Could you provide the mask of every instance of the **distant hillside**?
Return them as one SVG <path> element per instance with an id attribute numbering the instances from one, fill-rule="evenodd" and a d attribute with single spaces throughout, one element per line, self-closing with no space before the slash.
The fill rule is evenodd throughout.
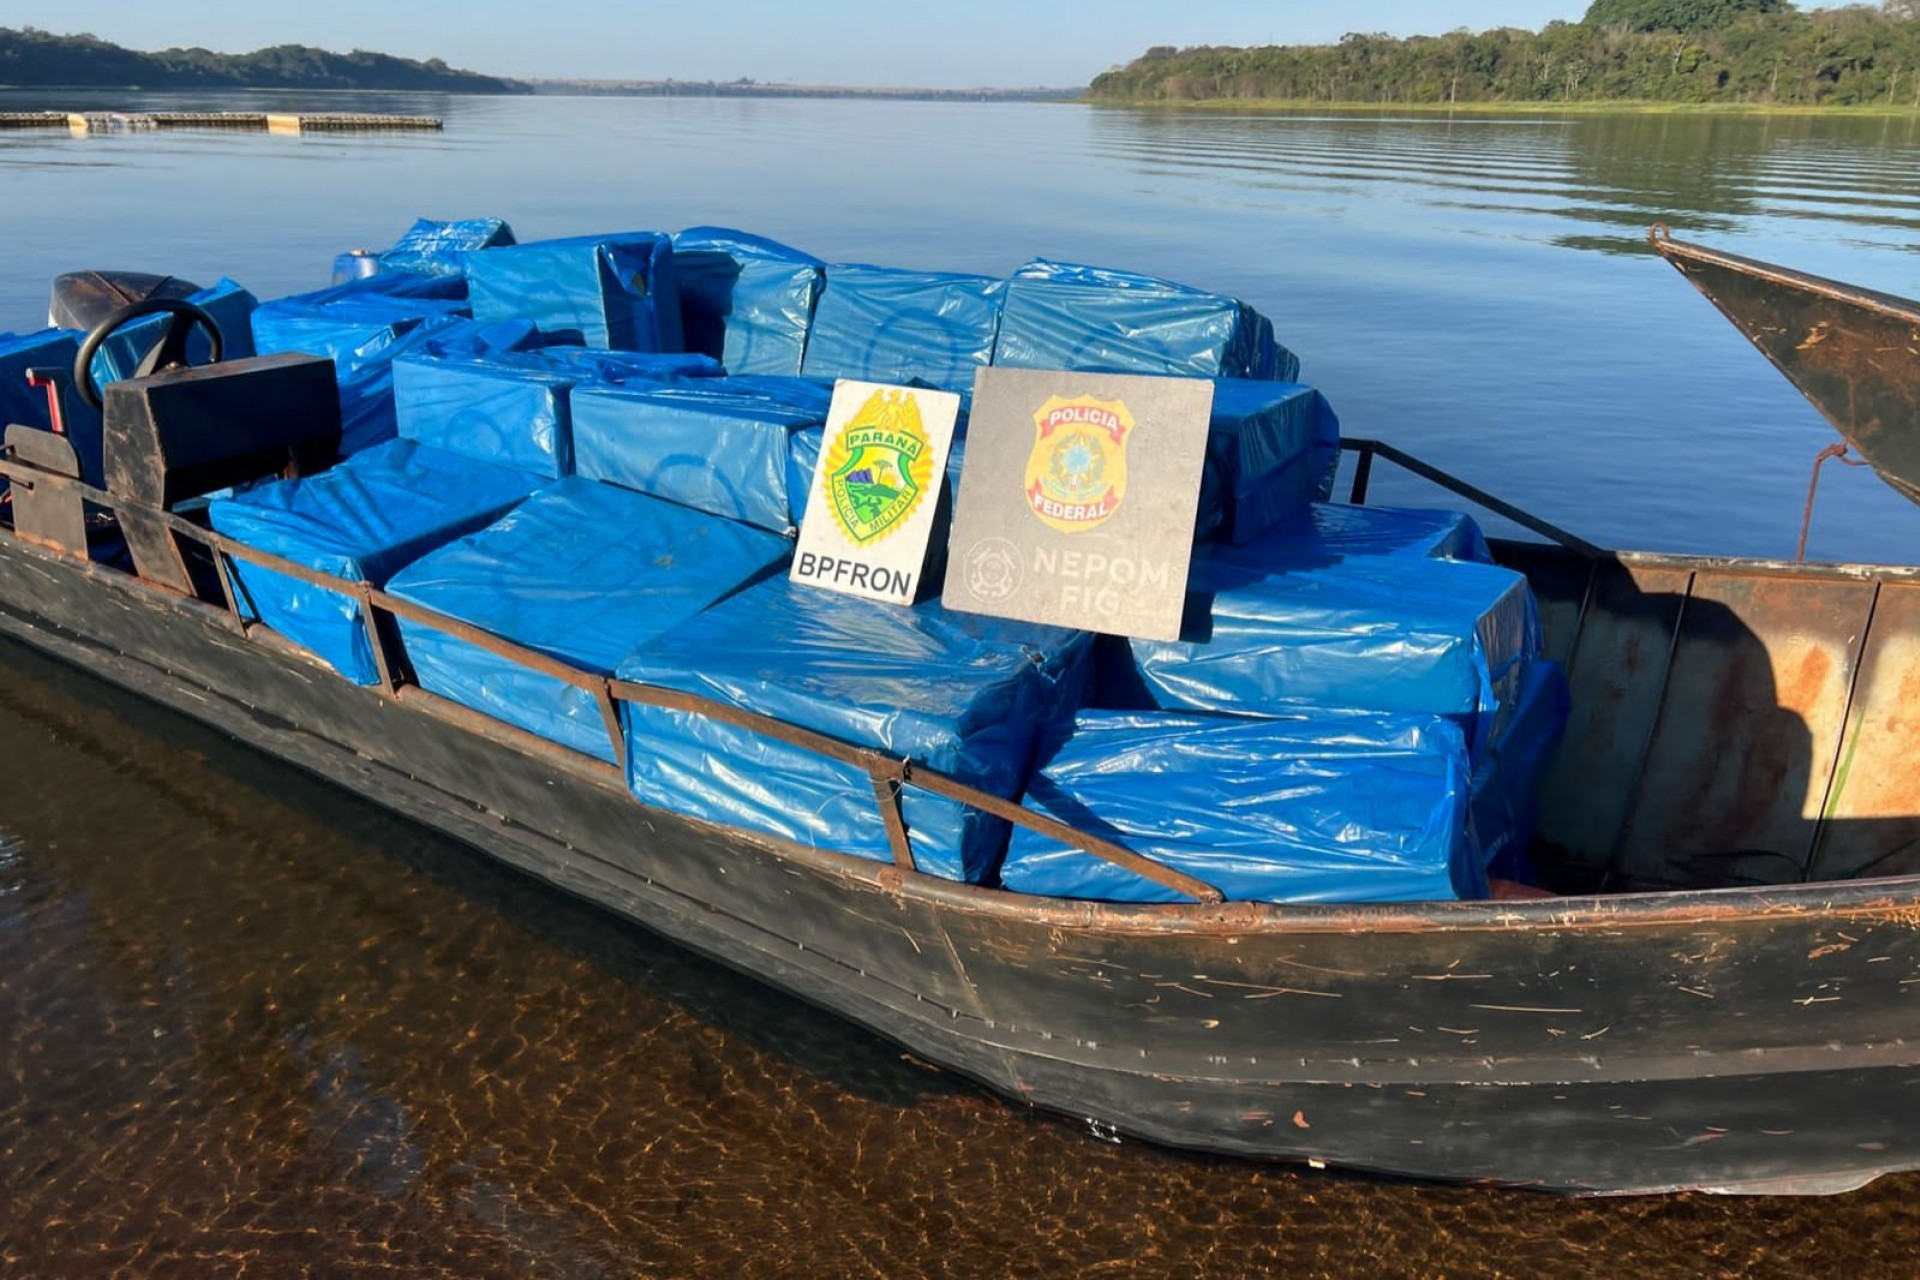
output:
<path id="1" fill-rule="evenodd" d="M 527 87 L 515 81 L 452 68 L 436 58 L 424 62 L 359 50 L 343 54 L 304 46 L 284 45 L 244 54 L 224 54 L 196 48 L 143 52 L 126 49 L 90 35 L 56 35 L 30 27 L 15 29 L 0 27 L 0 85 L 41 87 L 240 88 L 339 89 L 503 94 L 528 92 Z"/>
<path id="2" fill-rule="evenodd" d="M 1095 78 L 1089 99 L 1121 102 L 1267 99 L 1336 104 L 1581 103 L 1621 101 L 1920 108 L 1920 0 L 1900 0 L 1802 12 L 1786 0 L 1596 0 L 1580 23 L 1554 22 L 1538 33 L 1514 28 L 1395 39 L 1387 35 L 1349 34 L 1337 46 L 1154 48 L 1132 63 Z"/>

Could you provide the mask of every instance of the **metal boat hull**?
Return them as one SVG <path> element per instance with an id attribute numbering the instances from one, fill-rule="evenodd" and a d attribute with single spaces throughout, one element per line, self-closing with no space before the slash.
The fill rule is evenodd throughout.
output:
<path id="1" fill-rule="evenodd" d="M 1814 405 L 1887 483 L 1912 501 L 1920 502 L 1920 303 L 1736 255 L 1673 240 L 1657 227 L 1651 244 L 1714 304 Z"/>
<path id="2" fill-rule="evenodd" d="M 641 808 L 603 773 L 500 730 L 412 707 L 347 683 L 293 651 L 233 633 L 219 611 L 0 535 L 0 631 L 192 717 L 866 1027 L 1010 1097 L 1171 1146 L 1439 1179 L 1495 1181 L 1566 1192 L 1837 1191 L 1920 1163 L 1920 1005 L 1920 879 L 1521 902 L 1360 908 L 1128 907 L 1029 899 L 936 881 L 883 864 L 783 844 Z"/>

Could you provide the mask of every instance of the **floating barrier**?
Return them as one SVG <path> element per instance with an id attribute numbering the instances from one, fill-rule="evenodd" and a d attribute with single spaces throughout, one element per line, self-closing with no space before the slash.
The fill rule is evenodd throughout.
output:
<path id="1" fill-rule="evenodd" d="M 38 111 L 0 113 L 0 130 L 63 128 L 77 134 L 174 129 L 213 129 L 293 134 L 313 132 L 441 131 L 445 125 L 440 118 L 426 116 L 338 113 Z"/>

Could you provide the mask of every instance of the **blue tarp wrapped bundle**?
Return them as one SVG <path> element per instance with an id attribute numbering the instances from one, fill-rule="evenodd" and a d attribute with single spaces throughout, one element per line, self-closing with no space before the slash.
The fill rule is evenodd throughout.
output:
<path id="1" fill-rule="evenodd" d="M 1000 367 L 1085 370 L 1135 374 L 1291 381 L 1299 376 L 1298 358 L 1275 342 L 1271 321 L 1240 300 L 1136 273 L 1036 259 L 1019 269 L 1007 283 L 1004 313 L 992 363 Z"/>
<path id="2" fill-rule="evenodd" d="M 1003 797 L 1016 797 L 1024 782 L 1035 737 L 1084 679 L 1087 635 L 950 613 L 933 603 L 908 609 L 792 586 L 783 577 L 754 586 L 638 649 L 618 668 L 622 678 L 699 695 L 914 761 Z M 647 804 L 821 848 L 887 861 L 892 854 L 865 772 L 695 714 L 625 703 L 630 781 L 636 797 Z M 900 801 L 918 869 L 948 879 L 980 882 L 991 876 L 1005 847 L 1006 824 L 907 784 Z"/>
<path id="3" fill-rule="evenodd" d="M 923 385 L 955 391 L 971 391 L 975 370 L 990 363 L 994 350 L 1004 284 L 989 277 L 947 273 L 918 272 L 863 265 L 829 265 L 807 343 L 803 371 L 809 377 Z"/>
<path id="4" fill-rule="evenodd" d="M 598 482 L 572 477 L 545 487 L 493 525 L 427 555 L 391 579 L 391 593 L 597 674 L 610 675 L 632 649 L 783 564 L 791 545 L 782 537 Z M 514 663 L 428 626 L 402 618 L 398 624 L 408 657 L 422 688 L 577 751 L 611 762 L 616 758 L 598 699 L 581 689 Z"/>
<path id="5" fill-rule="evenodd" d="M 686 349 L 716 357 L 734 374 L 789 376 L 801 375 L 814 306 L 824 277 L 822 261 L 776 241 L 727 228 L 694 227 L 675 234 L 673 243 Z"/>
<path id="6" fill-rule="evenodd" d="M 1565 731 L 1570 715 L 1570 691 L 1565 671 L 1557 662 L 1535 658 L 1523 666 L 1512 702 L 1496 722 L 1489 745 L 1476 763 L 1471 804 L 1473 838 L 1491 876 L 1531 884 L 1539 881 L 1526 853 L 1537 827 L 1539 792 Z"/>
<path id="7" fill-rule="evenodd" d="M 63 384 L 68 384 L 80 344 L 77 334 L 52 328 L 26 334 L 0 333 L 0 433 L 7 425 L 20 424 L 51 431 L 51 412 L 45 389 L 27 383 L 28 371 L 40 368 L 59 370 Z M 68 385 L 62 392 L 62 417 L 86 483 L 98 487 L 103 486 L 102 425 L 99 413 L 86 406 Z M 0 493 L 6 492 L 7 482 L 0 478 Z"/>
<path id="8" fill-rule="evenodd" d="M 441 221 L 421 217 L 388 249 L 376 252 L 357 250 L 335 256 L 332 281 L 336 286 L 406 275 L 464 279 L 466 254 L 488 248 L 509 246 L 517 242 L 505 220 L 489 218 Z"/>
<path id="9" fill-rule="evenodd" d="M 684 347 L 671 242 L 666 236 L 649 231 L 542 241 L 487 250 L 466 256 L 468 295 L 476 320 L 528 320 L 551 340 L 605 349 L 651 352 L 680 352 Z"/>
<path id="10" fill-rule="evenodd" d="M 572 474 L 574 452 L 568 402 L 574 380 L 535 368 L 521 367 L 480 356 L 412 355 L 393 361 L 394 399 L 398 430 L 403 436 L 429 446 L 455 450 L 471 457 L 553 479 Z"/>
<path id="11" fill-rule="evenodd" d="M 580 384 L 623 385 L 633 383 L 649 384 L 722 377 L 727 371 L 711 357 L 697 353 L 665 353 L 618 351 L 567 345 L 544 345 L 513 357 L 512 362 L 573 377 Z"/>
<path id="12" fill-rule="evenodd" d="M 581 389 L 574 397 L 575 458 L 578 474 L 670 500 L 706 512 L 784 534 L 796 528 L 806 493 L 791 494 L 788 467 L 793 433 L 824 422 L 831 393 L 795 378 L 791 396 L 780 397 L 728 389 L 737 380 L 725 377 L 666 386 Z"/>
<path id="13" fill-rule="evenodd" d="M 1333 563 L 1371 556 L 1405 556 L 1493 563 L 1492 554 L 1478 525 L 1468 514 L 1450 511 L 1315 502 L 1252 541 L 1236 546 L 1216 542 L 1202 552 L 1215 561 L 1248 569 L 1277 569 L 1285 566 Z"/>
<path id="14" fill-rule="evenodd" d="M 1445 715 L 1461 724 L 1476 753 L 1485 745 L 1502 707 L 1511 704 L 1524 663 L 1540 655 L 1541 638 L 1536 606 L 1523 576 L 1492 565 L 1372 555 L 1323 565 L 1298 564 L 1269 573 L 1235 568 L 1203 557 L 1194 564 L 1182 640 L 1169 642 L 1134 639 L 1117 646 L 1118 666 L 1103 671 L 1105 702 L 1121 707 L 1263 715 L 1316 707 Z"/>
<path id="15" fill-rule="evenodd" d="M 1072 736 L 1030 782 L 1025 806 L 1202 880 L 1236 902 L 1381 902 L 1485 897 L 1485 869 L 1465 838 L 1470 767 L 1459 728 L 1435 716 L 1311 713 L 1270 720 L 1240 720 L 1161 713 L 1086 712 L 1077 719 Z M 1002 872 L 1004 887 L 1029 894 L 1127 902 L 1189 902 L 1191 898 L 1026 828 L 1015 829 Z"/>
<path id="16" fill-rule="evenodd" d="M 243 544 L 347 580 L 380 586 L 398 569 L 432 549 L 492 522 L 536 487 L 541 478 L 407 440 L 396 440 L 364 452 L 312 477 L 270 483 L 214 500 L 208 510 L 213 529 Z M 231 566 L 242 612 L 316 654 L 349 680 L 365 685 L 378 683 L 378 672 L 356 601 L 349 596 L 237 560 Z"/>
<path id="17" fill-rule="evenodd" d="M 342 379 L 369 363 L 384 360 L 386 350 L 408 332 L 429 319 L 457 317 L 466 314 L 466 303 L 457 299 L 366 294 L 351 294 L 322 301 L 283 299 L 262 304 L 252 314 L 251 325 L 255 347 L 259 354 L 298 352 L 333 359 Z"/>
<path id="18" fill-rule="evenodd" d="M 379 254 L 382 270 L 426 275 L 461 276 L 465 274 L 466 255 L 476 251 L 514 245 L 516 239 L 509 225 L 503 219 L 487 218 L 440 221 L 421 217 L 386 250 Z"/>
<path id="19" fill-rule="evenodd" d="M 341 453 L 350 455 L 394 439 L 399 433 L 393 390 L 393 361 L 410 354 L 433 356 L 499 356 L 516 352 L 538 336 L 526 322 L 481 322 L 451 316 L 434 318 L 411 329 L 377 355 L 339 377 L 343 427 Z"/>
<path id="20" fill-rule="evenodd" d="M 1330 473 L 1329 456 L 1337 462 L 1340 437 L 1339 423 L 1323 395 L 1311 388 L 1286 382 L 1217 379 L 1203 474 L 1196 537 L 1215 535 L 1234 543 L 1250 541 L 1277 524 L 1299 516 L 1311 502 L 1323 497 L 1321 483 Z"/>

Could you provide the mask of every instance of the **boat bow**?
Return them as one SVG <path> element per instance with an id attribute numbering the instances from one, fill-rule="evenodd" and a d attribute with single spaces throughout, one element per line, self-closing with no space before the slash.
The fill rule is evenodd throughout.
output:
<path id="1" fill-rule="evenodd" d="M 1655 227 L 1649 237 L 1655 251 L 1678 269 L 1790 380 L 1885 481 L 1912 501 L 1920 504 L 1920 303 L 1673 239 L 1664 225 Z"/>

